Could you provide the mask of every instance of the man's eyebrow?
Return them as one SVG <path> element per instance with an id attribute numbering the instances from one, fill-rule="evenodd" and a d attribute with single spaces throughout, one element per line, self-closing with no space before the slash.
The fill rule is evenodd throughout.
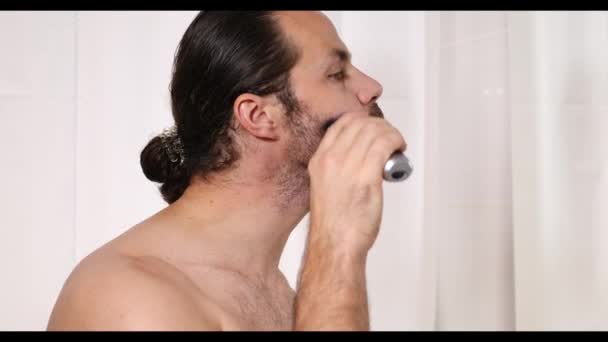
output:
<path id="1" fill-rule="evenodd" d="M 331 51 L 331 58 L 336 57 L 342 62 L 347 62 L 351 60 L 351 54 L 349 51 L 339 48 L 333 48 Z"/>

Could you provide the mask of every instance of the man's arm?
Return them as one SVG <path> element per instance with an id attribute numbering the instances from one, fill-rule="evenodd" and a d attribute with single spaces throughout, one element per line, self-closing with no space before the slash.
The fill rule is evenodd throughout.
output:
<path id="1" fill-rule="evenodd" d="M 369 318 L 365 275 L 366 257 L 378 234 L 382 213 L 383 187 L 383 166 L 393 152 L 405 149 L 406 145 L 400 133 L 385 120 L 371 116 L 366 112 L 344 114 L 328 130 L 308 165 L 310 177 L 310 228 L 296 297 L 294 330 L 369 330 Z"/>
<path id="2" fill-rule="evenodd" d="M 324 245 L 323 240 L 316 238 L 316 227 L 311 227 L 306 251 L 303 261 L 295 304 L 295 311 L 294 330 L 337 330 L 341 331 L 354 330 L 369 330 L 369 320 L 365 268 L 365 256 L 334 250 Z"/>

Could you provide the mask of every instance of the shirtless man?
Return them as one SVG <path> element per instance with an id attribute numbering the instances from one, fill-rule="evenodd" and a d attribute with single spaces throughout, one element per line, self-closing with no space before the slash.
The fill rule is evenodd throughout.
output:
<path id="1" fill-rule="evenodd" d="M 383 166 L 393 152 L 407 148 L 402 135 L 386 121 L 376 103 L 382 91 L 381 85 L 351 64 L 350 54 L 329 20 L 321 12 L 273 12 L 201 12 L 186 30 L 177 52 L 171 90 L 177 134 L 166 133 L 152 139 L 141 153 L 141 164 L 146 177 L 162 184 L 160 191 L 169 205 L 84 258 L 67 279 L 55 305 L 48 324 L 48 330 L 369 330 L 365 268 L 367 255 L 378 234 L 382 210 Z M 296 289 L 292 289 L 278 268 L 282 252 L 291 231 L 310 212 L 310 225 Z"/>

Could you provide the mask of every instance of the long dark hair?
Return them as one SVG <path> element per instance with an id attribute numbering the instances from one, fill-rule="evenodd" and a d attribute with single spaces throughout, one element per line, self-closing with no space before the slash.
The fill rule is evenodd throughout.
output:
<path id="1" fill-rule="evenodd" d="M 178 137 L 183 145 L 184 159 L 183 163 L 171 161 L 160 136 L 153 137 L 141 152 L 140 161 L 143 172 L 148 179 L 161 184 L 160 191 L 164 200 L 169 203 L 176 201 L 189 185 L 193 176 L 204 177 L 212 172 L 225 169 L 233 165 L 240 157 L 239 150 L 234 140 L 233 119 L 233 103 L 239 95 L 246 92 L 261 96 L 276 93 L 281 101 L 289 101 L 289 72 L 299 58 L 298 50 L 291 45 L 281 30 L 273 13 L 262 11 L 205 11 L 199 13 L 186 30 L 179 44 L 174 61 L 174 68 L 170 87 L 172 111 Z M 289 109 L 293 104 L 284 103 Z"/>

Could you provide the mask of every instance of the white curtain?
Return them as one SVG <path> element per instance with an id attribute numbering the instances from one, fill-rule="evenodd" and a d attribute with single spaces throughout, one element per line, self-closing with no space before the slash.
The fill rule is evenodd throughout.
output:
<path id="1" fill-rule="evenodd" d="M 383 82 L 386 90 L 382 103 L 388 116 L 406 136 L 415 170 L 407 184 L 387 185 L 385 223 L 370 264 L 372 317 L 374 329 L 481 330 L 608 330 L 608 213 L 608 141 L 608 14 L 604 12 L 335 12 L 335 20 L 360 65 Z"/>
<path id="2" fill-rule="evenodd" d="M 513 229 L 516 302 L 515 301 L 517 329 L 551 329 L 608 330 L 608 214 L 608 39 L 608 12 L 552 12 L 531 14 L 518 12 L 508 15 L 508 51 L 509 99 L 507 103 L 511 122 L 511 147 L 513 190 Z"/>
<path id="3" fill-rule="evenodd" d="M 385 86 L 380 104 L 389 120 L 404 133 L 409 146 L 407 153 L 414 167 L 414 174 L 404 183 L 386 184 L 383 226 L 369 258 L 368 275 L 372 330 L 608 330 L 608 141 L 608 12 L 326 12 L 353 53 L 355 63 Z M 6 181 L 0 204 L 3 215 L 0 264 L 6 275 L 0 288 L 0 329 L 43 330 L 52 305 L 68 272 L 86 254 L 164 206 L 153 184 L 147 181 L 139 169 L 138 154 L 149 137 L 171 123 L 167 89 L 175 46 L 195 12 L 9 12 L 0 14 L 0 123 L 4 129 L 0 141 L 4 147 L 0 177 Z M 290 238 L 280 265 L 294 287 L 306 232 L 306 217 Z"/>
<path id="4" fill-rule="evenodd" d="M 369 274 L 372 328 L 379 330 L 608 330 L 608 252 L 603 251 L 608 244 L 608 145 L 605 137 L 608 127 L 608 13 L 597 12 L 356 12 L 328 12 L 359 66 L 383 83 L 385 92 L 380 102 L 388 119 L 401 130 L 409 144 L 408 154 L 414 165 L 414 175 L 404 184 L 386 184 L 384 225 L 370 258 Z M 298 260 L 304 228 L 299 228 L 288 246 L 286 268 L 291 271 Z"/>

